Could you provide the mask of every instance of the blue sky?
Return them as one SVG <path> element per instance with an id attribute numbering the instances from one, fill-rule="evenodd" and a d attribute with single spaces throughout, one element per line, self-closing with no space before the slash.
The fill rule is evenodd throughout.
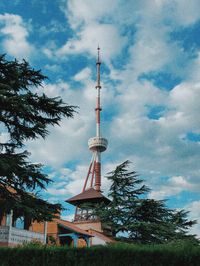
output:
<path id="1" fill-rule="evenodd" d="M 40 139 L 26 144 L 27 148 L 32 153 L 31 158 L 33 162 L 40 162 L 46 165 L 44 169 L 55 182 L 49 186 L 43 196 L 53 202 L 58 201 L 68 208 L 64 200 L 80 192 L 86 175 L 91 155 L 87 146 L 87 140 L 95 134 L 95 71 L 96 49 L 99 43 L 101 49 L 102 63 L 102 126 L 103 134 L 109 141 L 108 150 L 102 155 L 103 175 L 114 169 L 116 165 L 128 159 L 132 161 L 135 169 L 152 189 L 148 196 L 158 199 L 168 199 L 168 206 L 175 208 L 184 208 L 190 211 L 191 218 L 200 220 L 200 170 L 199 166 L 200 146 L 200 75 L 200 6 L 198 0 L 136 0 L 132 1 L 110 0 L 97 1 L 93 0 L 51 0 L 0 0 L 0 53 L 6 53 L 8 59 L 28 60 L 34 68 L 41 69 L 49 78 L 37 92 L 44 92 L 51 97 L 60 95 L 67 103 L 80 106 L 79 113 L 72 119 L 64 119 L 59 127 L 49 128 L 51 134 L 44 140 Z M 109 182 L 103 177 L 103 187 L 105 194 Z M 192 231 L 200 236 L 200 228 L 198 224 Z M 6 132 L 1 132 L 0 138 L 4 138 Z M 63 216 L 70 218 L 71 211 Z"/>

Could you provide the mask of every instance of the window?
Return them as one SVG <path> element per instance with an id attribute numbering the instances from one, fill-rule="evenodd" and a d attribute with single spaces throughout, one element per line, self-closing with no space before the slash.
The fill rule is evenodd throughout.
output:
<path id="1" fill-rule="evenodd" d="M 20 229 L 24 229 L 24 217 L 19 217 L 14 221 L 13 225 L 14 227 Z"/>
<path id="2" fill-rule="evenodd" d="M 6 226 L 10 226 L 11 219 L 11 215 L 9 214 L 7 214 L 6 217 Z"/>

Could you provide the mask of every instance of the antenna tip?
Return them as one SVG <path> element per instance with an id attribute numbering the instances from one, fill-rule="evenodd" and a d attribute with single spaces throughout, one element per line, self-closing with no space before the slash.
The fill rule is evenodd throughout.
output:
<path id="1" fill-rule="evenodd" d="M 100 48 L 98 44 L 97 51 L 98 51 L 97 58 L 97 63 L 101 64 L 100 63 Z"/>

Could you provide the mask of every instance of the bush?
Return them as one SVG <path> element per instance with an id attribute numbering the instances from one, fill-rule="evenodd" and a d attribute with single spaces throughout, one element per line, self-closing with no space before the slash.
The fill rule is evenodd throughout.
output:
<path id="1" fill-rule="evenodd" d="M 33 240 L 29 242 L 24 242 L 23 244 L 18 246 L 19 248 L 23 247 L 28 248 L 40 247 L 44 247 L 45 245 L 45 244 L 37 240 Z"/>
<path id="2" fill-rule="evenodd" d="M 112 245 L 77 249 L 79 248 L 54 247 L 42 246 L 35 246 L 11 248 L 0 248 L 0 265 L 3 266 L 57 266 L 122 266 L 124 265 L 129 266 L 174 266 L 178 265 L 185 266 L 199 266 L 200 256 L 200 247 L 192 245 L 188 247 L 186 243 L 166 245 L 138 245 L 119 243 Z"/>

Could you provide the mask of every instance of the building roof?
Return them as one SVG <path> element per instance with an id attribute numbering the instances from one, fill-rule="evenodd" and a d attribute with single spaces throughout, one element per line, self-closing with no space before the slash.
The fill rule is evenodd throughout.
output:
<path id="1" fill-rule="evenodd" d="M 101 202 L 110 203 L 110 200 L 104 196 L 101 192 L 98 191 L 93 188 L 90 188 L 73 197 L 65 201 L 76 206 L 77 205 L 81 203 L 88 202 Z"/>
<path id="2" fill-rule="evenodd" d="M 71 222 L 60 219 L 55 220 L 57 221 L 58 225 L 71 231 L 78 233 L 82 235 L 90 236 L 90 237 L 94 236 L 92 234 L 86 231 L 81 229 L 75 225 Z"/>
<path id="3" fill-rule="evenodd" d="M 102 233 L 93 229 L 90 229 L 89 232 L 94 236 L 98 237 L 103 240 L 107 243 L 114 243 L 117 241 L 112 238 L 113 237 L 106 236 L 102 231 Z"/>

